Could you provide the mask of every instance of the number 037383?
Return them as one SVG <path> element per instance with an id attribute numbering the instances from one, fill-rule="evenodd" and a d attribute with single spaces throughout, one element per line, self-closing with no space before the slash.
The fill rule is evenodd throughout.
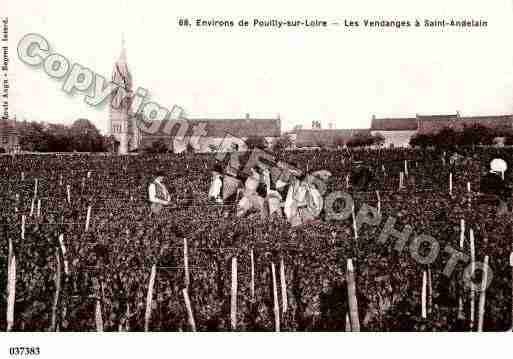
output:
<path id="1" fill-rule="evenodd" d="M 10 356 L 36 356 L 40 354 L 40 348 L 36 346 L 14 346 L 16 347 L 11 347 L 9 348 L 9 352 Z"/>

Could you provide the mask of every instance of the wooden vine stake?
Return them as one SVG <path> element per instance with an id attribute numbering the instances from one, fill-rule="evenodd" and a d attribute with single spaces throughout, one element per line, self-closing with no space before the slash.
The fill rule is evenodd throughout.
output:
<path id="1" fill-rule="evenodd" d="M 29 216 L 32 217 L 34 213 L 35 199 L 36 198 L 32 198 L 31 202 L 31 206 Z"/>
<path id="2" fill-rule="evenodd" d="M 37 204 L 37 217 L 39 218 L 41 215 L 41 199 L 38 199 Z"/>
<path id="3" fill-rule="evenodd" d="M 237 258 L 233 256 L 231 264 L 231 301 L 230 310 L 231 326 L 232 330 L 236 330 L 237 324 L 237 290 L 238 285 L 237 278 Z"/>
<path id="4" fill-rule="evenodd" d="M 96 301 L 95 311 L 95 315 L 96 331 L 99 332 L 103 332 L 103 322 L 102 313 L 101 302 L 100 298 L 97 298 Z"/>
<path id="5" fill-rule="evenodd" d="M 512 291 L 511 304 L 512 324 L 511 331 L 513 331 L 513 250 L 510 254 L 510 258 L 509 263 L 510 261 L 510 265 L 512 268 Z"/>
<path id="6" fill-rule="evenodd" d="M 251 299 L 254 303 L 255 299 L 255 269 L 254 256 L 254 252 L 252 248 L 250 254 L 251 267 L 251 271 L 250 288 L 250 293 Z"/>
<path id="7" fill-rule="evenodd" d="M 68 185 L 66 186 L 67 194 L 67 198 L 68 204 L 71 204 L 71 198 L 70 185 Z"/>
<path id="8" fill-rule="evenodd" d="M 349 315 L 349 313 L 346 313 L 345 321 L 346 319 L 345 326 L 345 330 L 346 332 L 350 332 L 352 331 L 351 326 Z"/>
<path id="9" fill-rule="evenodd" d="M 352 218 L 353 226 L 354 238 L 356 242 L 358 239 L 358 233 L 356 219 L 355 212 L 355 208 L 353 203 L 352 208 Z"/>
<path id="10" fill-rule="evenodd" d="M 24 181 L 25 180 L 25 176 L 23 170 L 21 173 L 21 181 Z"/>
<path id="11" fill-rule="evenodd" d="M 453 191 L 453 176 L 452 171 L 449 175 L 449 193 L 452 197 Z"/>
<path id="12" fill-rule="evenodd" d="M 91 206 L 88 206 L 86 217 L 85 229 L 86 233 L 89 229 L 90 222 L 91 210 L 92 209 Z"/>
<path id="13" fill-rule="evenodd" d="M 15 201 L 15 213 L 19 212 L 18 211 L 19 198 L 19 194 L 17 193 L 16 192 Z"/>
<path id="14" fill-rule="evenodd" d="M 36 177 L 34 184 L 34 193 L 33 197 L 36 198 L 38 193 L 38 180 Z"/>
<path id="15" fill-rule="evenodd" d="M 427 271 L 425 270 L 423 271 L 422 282 L 421 301 L 421 314 L 423 319 L 427 319 Z"/>
<path id="16" fill-rule="evenodd" d="M 358 311 L 358 307 L 356 293 L 356 287 L 354 269 L 353 262 L 351 258 L 347 258 L 347 269 L 346 273 L 347 277 L 346 280 L 347 282 L 348 294 L 349 310 L 351 327 L 352 331 L 358 332 L 360 331 L 360 327 Z"/>
<path id="17" fill-rule="evenodd" d="M 480 294 L 478 320 L 478 331 L 481 332 L 483 331 L 483 327 L 485 311 L 486 294 L 486 290 L 488 278 L 488 271 L 489 257 L 487 254 L 484 259 L 483 276 L 481 289 Z"/>
<path id="18" fill-rule="evenodd" d="M 465 238 L 465 220 L 461 218 L 460 223 L 460 237 L 459 246 L 461 251 L 463 251 L 464 244 Z M 465 318 L 464 314 L 463 301 L 462 293 L 460 293 L 458 300 L 458 317 L 459 319 L 463 319 Z"/>
<path id="19" fill-rule="evenodd" d="M 433 297 L 432 296 L 433 290 L 432 279 L 432 275 L 430 267 L 428 265 L 427 274 L 427 287 L 428 285 L 427 292 L 427 314 L 430 315 L 432 311 L 432 301 Z"/>
<path id="20" fill-rule="evenodd" d="M 155 281 L 156 273 L 156 264 L 153 264 L 150 274 L 148 286 L 146 302 L 145 319 L 145 324 L 144 328 L 145 332 L 148 332 L 151 318 L 152 307 L 153 295 Z"/>
<path id="21" fill-rule="evenodd" d="M 16 258 L 14 252 L 12 240 L 9 236 L 8 268 L 7 279 L 8 279 L 7 286 L 7 310 L 6 315 L 7 327 L 7 331 L 11 331 L 13 327 L 14 323 L 14 312 L 15 298 L 16 276 Z"/>
<path id="22" fill-rule="evenodd" d="M 190 299 L 189 297 L 187 288 L 184 288 L 182 291 L 185 303 L 188 316 L 188 321 L 192 331 L 196 332 L 196 327 L 194 318 L 191 305 Z"/>
<path id="23" fill-rule="evenodd" d="M 403 187 L 404 181 L 404 173 L 401 171 L 399 175 L 399 189 L 400 191 Z"/>
<path id="24" fill-rule="evenodd" d="M 470 329 L 473 330 L 475 325 L 475 291 L 474 286 L 470 285 Z M 470 245 L 471 267 L 471 273 L 475 273 L 475 244 L 474 233 L 472 229 L 470 229 Z"/>
<path id="25" fill-rule="evenodd" d="M 404 160 L 404 172 L 406 177 L 408 177 L 408 161 L 406 160 Z"/>
<path id="26" fill-rule="evenodd" d="M 272 280 L 273 286 L 274 315 L 275 321 L 275 330 L 276 332 L 280 332 L 280 319 L 279 306 L 277 289 L 276 274 L 275 264 L 271 263 Z"/>
<path id="27" fill-rule="evenodd" d="M 471 190 L 471 185 L 469 180 L 467 183 L 468 205 L 469 209 L 471 206 L 472 197 Z"/>
<path id="28" fill-rule="evenodd" d="M 382 215 L 381 214 L 381 204 L 379 190 L 376 190 L 377 202 L 377 210 L 378 214 Z"/>
<path id="29" fill-rule="evenodd" d="M 54 279 L 55 283 L 55 291 L 53 304 L 52 308 L 51 327 L 51 331 L 56 331 L 57 329 L 57 313 L 60 293 L 61 281 L 61 271 L 60 256 L 57 249 L 55 254 L 56 264 L 56 271 Z"/>
<path id="30" fill-rule="evenodd" d="M 283 258 L 281 258 L 280 263 L 280 280 L 281 284 L 282 304 L 282 313 L 284 314 L 287 312 L 288 308 L 288 299 L 287 288 L 285 271 L 285 267 Z"/>
<path id="31" fill-rule="evenodd" d="M 465 233 L 465 221 L 466 220 L 462 219 L 460 221 L 460 241 L 459 243 L 460 249 L 463 249 L 464 245 Z"/>
<path id="32" fill-rule="evenodd" d="M 183 247 L 184 267 L 184 283 L 186 288 L 188 288 L 190 284 L 189 262 L 188 257 L 188 249 L 187 240 L 185 237 L 183 240 Z"/>
<path id="33" fill-rule="evenodd" d="M 25 239 L 25 229 L 26 219 L 25 215 L 22 215 L 21 222 L 21 238 L 23 242 Z"/>
<path id="34" fill-rule="evenodd" d="M 61 248 L 64 261 L 64 271 L 66 275 L 66 279 L 69 274 L 69 270 L 68 261 L 66 255 L 66 248 L 64 244 L 64 236 L 65 235 L 61 234 L 59 236 L 59 241 Z"/>

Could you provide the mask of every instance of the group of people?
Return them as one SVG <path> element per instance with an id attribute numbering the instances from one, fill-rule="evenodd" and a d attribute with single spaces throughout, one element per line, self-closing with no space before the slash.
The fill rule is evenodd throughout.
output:
<path id="1" fill-rule="evenodd" d="M 235 216 L 242 217 L 255 212 L 263 218 L 267 218 L 272 216 L 285 217 L 292 226 L 314 222 L 319 218 L 324 205 L 325 182 L 332 176 L 329 171 L 323 170 L 305 174 L 299 170 L 292 168 L 279 161 L 274 167 L 260 163 L 252 168 L 246 173 L 228 165 L 225 169 L 219 164 L 214 167 L 208 195 L 209 201 L 218 204 L 236 204 Z M 491 195 L 498 199 L 497 212 L 500 215 L 507 212 L 507 201 L 511 196 L 512 190 L 506 183 L 504 176 L 507 169 L 507 164 L 503 159 L 495 158 L 490 163 L 490 171 L 481 178 L 480 193 Z M 171 197 L 164 183 L 164 172 L 157 172 L 148 187 L 148 196 L 151 212 L 157 214 L 166 206 L 171 203 Z M 366 189 L 372 181 L 373 175 L 369 168 L 359 163 L 355 163 L 350 178 L 355 187 Z"/>
<path id="2" fill-rule="evenodd" d="M 274 216 L 286 218 L 293 226 L 314 221 L 319 218 L 323 205 L 323 193 L 324 183 L 332 175 L 327 171 L 317 171 L 306 175 L 297 169 L 293 169 L 279 161 L 274 168 L 263 164 L 257 165 L 249 169 L 247 173 L 242 173 L 229 166 L 223 171 L 222 167 L 218 166 L 213 170 L 211 184 L 208 195 L 210 201 L 220 204 L 231 203 L 236 204 L 236 217 L 242 217 L 254 212 L 258 213 L 263 219 Z"/>

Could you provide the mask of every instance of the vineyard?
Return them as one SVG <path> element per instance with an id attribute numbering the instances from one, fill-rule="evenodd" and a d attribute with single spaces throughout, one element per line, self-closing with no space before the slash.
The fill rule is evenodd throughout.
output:
<path id="1" fill-rule="evenodd" d="M 438 150 L 377 150 L 285 152 L 275 156 L 306 171 L 326 169 L 334 174 L 327 183 L 328 192 L 343 191 L 352 195 L 356 214 L 363 205 L 378 207 L 383 219 L 376 225 L 364 224 L 356 228 L 352 219 L 334 220 L 322 217 L 320 221 L 292 228 L 280 215 L 262 220 L 256 213 L 244 218 L 235 218 L 233 205 L 208 203 L 207 196 L 215 156 L 211 154 L 109 156 L 97 155 L 25 155 L 0 157 L 1 182 L 0 293 L 0 327 L 15 331 L 265 331 L 502 331 L 512 329 L 512 271 L 509 254 L 513 251 L 513 216 L 496 216 L 494 199 L 479 193 L 480 178 L 492 158 L 500 156 L 513 165 L 513 151 L 503 149 L 475 149 L 459 164 L 451 164 Z M 146 201 L 147 185 L 156 169 L 166 173 L 165 183 L 174 202 L 159 215 L 152 214 Z M 411 256 L 411 239 L 420 234 L 432 236 L 440 246 L 439 255 L 431 264 L 421 264 Z M 471 257 L 477 262 L 488 262 L 490 272 L 478 273 L 475 282 L 487 275 L 491 281 L 486 291 L 475 291 L 465 285 L 464 274 Z M 346 179 L 355 161 L 362 161 L 372 169 L 375 181 L 364 192 L 353 187 Z M 385 242 L 378 240 L 389 217 L 395 219 L 394 227 L 398 232 L 411 225 L 412 234 L 402 251 L 397 249 L 395 238 Z M 449 276 L 443 273 L 452 255 L 444 249 L 449 246 L 459 250 L 469 258 L 457 262 Z M 506 171 L 506 180 L 511 183 L 511 172 Z"/>

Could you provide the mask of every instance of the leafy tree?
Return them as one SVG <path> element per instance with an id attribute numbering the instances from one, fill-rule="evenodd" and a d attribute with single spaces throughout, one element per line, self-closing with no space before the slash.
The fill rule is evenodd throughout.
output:
<path id="1" fill-rule="evenodd" d="M 432 136 L 430 136 L 426 134 L 420 133 L 418 133 L 411 137 L 411 138 L 409 142 L 409 145 L 413 147 L 419 147 L 423 149 L 427 148 L 428 147 L 433 144 L 432 141 Z"/>
<path id="2" fill-rule="evenodd" d="M 383 145 L 385 141 L 385 137 L 380 133 L 378 132 L 373 135 L 374 139 L 374 143 L 372 144 L 379 146 Z"/>
<path id="3" fill-rule="evenodd" d="M 342 136 L 339 136 L 334 138 L 334 146 L 338 148 L 341 148 L 345 146 L 346 145 L 346 141 L 345 140 Z"/>
<path id="4" fill-rule="evenodd" d="M 374 136 L 369 133 L 357 133 L 357 134 L 353 136 L 348 140 L 346 145 L 349 147 L 362 147 L 371 146 L 375 144 L 378 139 Z M 384 137 L 383 140 L 384 142 Z"/>
<path id="5" fill-rule="evenodd" d="M 167 143 L 163 140 L 157 140 L 150 143 L 152 144 L 147 147 L 146 146 L 145 152 L 150 153 L 158 154 L 162 153 L 166 153 L 169 152 L 169 147 Z"/>
<path id="6" fill-rule="evenodd" d="M 264 149 L 268 146 L 267 141 L 264 137 L 260 136 L 249 136 L 245 141 L 248 150 L 254 149 L 255 148 Z"/>
<path id="7" fill-rule="evenodd" d="M 288 134 L 283 134 L 283 135 L 276 139 L 274 143 L 273 144 L 273 149 L 277 151 L 282 151 L 292 146 L 292 140 L 290 135 Z"/>

